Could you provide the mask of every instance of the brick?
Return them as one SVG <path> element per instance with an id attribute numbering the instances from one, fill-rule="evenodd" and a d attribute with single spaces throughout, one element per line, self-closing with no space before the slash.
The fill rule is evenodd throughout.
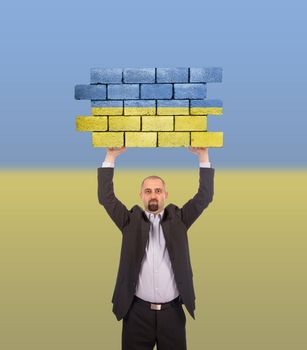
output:
<path id="1" fill-rule="evenodd" d="M 117 83 L 122 83 L 122 71 L 124 71 L 120 68 L 91 68 L 90 73 L 90 83 L 93 84 L 98 84 Z"/>
<path id="2" fill-rule="evenodd" d="M 207 130 L 207 117 L 205 116 L 176 116 L 175 119 L 175 131 L 202 131 Z"/>
<path id="3" fill-rule="evenodd" d="M 140 131 L 141 129 L 141 120 L 140 116 L 109 116 L 109 131 Z"/>
<path id="4" fill-rule="evenodd" d="M 157 83 L 188 83 L 189 74 L 188 69 L 189 68 L 157 68 Z"/>
<path id="5" fill-rule="evenodd" d="M 220 67 L 212 67 L 210 68 L 190 68 L 190 82 L 196 82 L 207 83 L 214 82 L 222 82 L 222 68 Z"/>
<path id="6" fill-rule="evenodd" d="M 123 101 L 91 101 L 92 109 L 92 114 L 97 116 L 98 115 L 122 115 L 123 113 Z"/>
<path id="7" fill-rule="evenodd" d="M 91 106 L 94 107 L 98 107 L 103 108 L 107 107 L 108 108 L 112 107 L 113 108 L 123 108 L 123 101 L 115 100 L 110 100 L 112 101 L 106 100 L 92 100 L 91 102 Z"/>
<path id="8" fill-rule="evenodd" d="M 223 103 L 222 100 L 216 99 L 205 99 L 203 100 L 192 100 L 190 101 L 191 105 L 191 107 L 223 107 Z"/>
<path id="9" fill-rule="evenodd" d="M 158 147 L 185 147 L 190 145 L 190 133 L 188 132 L 158 132 Z"/>
<path id="10" fill-rule="evenodd" d="M 107 117 L 103 117 L 83 116 L 78 116 L 76 119 L 76 130 L 79 131 L 105 131 L 107 130 L 108 122 Z"/>
<path id="11" fill-rule="evenodd" d="M 223 108 L 216 107 L 218 108 L 212 107 L 206 107 L 202 108 L 191 108 L 190 112 L 192 116 L 193 115 L 222 115 L 223 113 Z"/>
<path id="12" fill-rule="evenodd" d="M 141 99 L 171 99 L 173 94 L 173 88 L 172 84 L 141 84 Z"/>
<path id="13" fill-rule="evenodd" d="M 155 83 L 155 68 L 125 68 L 123 72 L 123 82 L 126 83 Z"/>
<path id="14" fill-rule="evenodd" d="M 85 85 L 80 84 L 75 86 L 75 99 L 80 100 L 102 100 L 106 99 L 106 86 L 104 85 Z"/>
<path id="15" fill-rule="evenodd" d="M 207 114 L 216 115 L 221 115 L 223 112 L 223 102 L 220 100 L 191 100 L 190 103 L 190 111 L 191 115 L 209 115 Z"/>
<path id="16" fill-rule="evenodd" d="M 108 132 L 93 132 L 92 135 L 92 146 L 95 147 L 120 147 L 124 146 L 124 132 L 112 132 L 106 131 Z"/>
<path id="17" fill-rule="evenodd" d="M 125 146 L 128 147 L 156 147 L 157 145 L 157 133 L 155 132 L 125 132 Z"/>
<path id="18" fill-rule="evenodd" d="M 223 147 L 223 132 L 191 132 L 191 146 L 194 147 Z"/>
<path id="19" fill-rule="evenodd" d="M 173 116 L 143 116 L 142 119 L 142 131 L 173 131 L 174 129 Z"/>
<path id="20" fill-rule="evenodd" d="M 204 99 L 206 96 L 207 91 L 206 90 L 206 84 L 174 84 L 174 98 L 177 99 Z"/>
<path id="21" fill-rule="evenodd" d="M 109 84 L 111 85 L 107 85 L 107 98 L 110 100 L 114 99 L 118 100 L 125 99 L 138 99 L 139 97 L 139 84 Z"/>
<path id="22" fill-rule="evenodd" d="M 101 108 L 97 108 L 95 107 L 91 109 L 92 115 L 97 116 L 103 116 L 116 115 L 118 116 L 123 114 L 123 108 L 111 107 Z"/>
<path id="23" fill-rule="evenodd" d="M 155 115 L 156 113 L 156 104 L 155 100 L 132 100 L 130 101 L 124 101 L 124 115 Z"/>
<path id="24" fill-rule="evenodd" d="M 157 115 L 189 115 L 189 100 L 158 100 L 157 103 Z"/>

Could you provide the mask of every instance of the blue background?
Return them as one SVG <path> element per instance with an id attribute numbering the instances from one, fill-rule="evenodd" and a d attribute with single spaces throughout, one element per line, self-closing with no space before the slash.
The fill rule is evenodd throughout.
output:
<path id="1" fill-rule="evenodd" d="M 46 2 L 30 0 L 1 3 L 0 14 L 1 52 L 0 78 L 1 108 L 0 146 L 0 166 L 5 168 L 26 167 L 98 167 L 104 157 L 104 149 L 92 149 L 90 133 L 79 133 L 75 131 L 75 120 L 77 115 L 90 115 L 90 101 L 74 101 L 74 85 L 89 83 L 90 67 L 186 67 L 223 66 L 223 84 L 208 84 L 208 98 L 222 99 L 224 103 L 224 116 L 209 116 L 209 131 L 224 131 L 224 148 L 209 150 L 210 160 L 215 167 L 306 167 L 307 163 L 307 121 L 305 103 L 306 98 L 307 58 L 306 2 L 297 0 L 286 2 L 261 0 L 252 2 L 240 0 L 228 1 L 156 1 L 151 3 L 143 1 L 86 1 L 81 2 L 61 1 Z M 119 166 L 162 167 L 185 167 L 195 165 L 195 156 L 184 149 L 138 149 L 132 148 L 120 157 Z"/>

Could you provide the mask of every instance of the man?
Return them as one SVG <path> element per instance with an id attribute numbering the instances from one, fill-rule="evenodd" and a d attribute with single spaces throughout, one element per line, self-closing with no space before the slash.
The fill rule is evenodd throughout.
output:
<path id="1" fill-rule="evenodd" d="M 98 193 L 99 203 L 103 205 L 109 215 L 122 233 L 122 243 L 120 260 L 116 284 L 112 299 L 113 305 L 113 311 L 118 320 L 123 319 L 122 330 L 122 350 L 152 350 L 157 343 L 157 350 L 186 350 L 186 319 L 182 303 L 194 319 L 195 299 L 192 269 L 190 259 L 187 232 L 189 228 L 213 199 L 214 169 L 210 166 L 208 148 L 188 148 L 193 153 L 198 155 L 200 168 L 199 173 L 199 188 L 194 197 L 187 202 L 180 208 L 173 204 L 163 205 L 168 196 L 163 179 L 157 176 L 150 176 L 144 179 L 141 188 L 140 197 L 144 205 L 144 209 L 136 205 L 129 210 L 114 194 L 113 182 L 114 166 L 117 156 L 126 151 L 125 147 L 120 148 L 107 148 L 105 160 L 98 170 Z"/>

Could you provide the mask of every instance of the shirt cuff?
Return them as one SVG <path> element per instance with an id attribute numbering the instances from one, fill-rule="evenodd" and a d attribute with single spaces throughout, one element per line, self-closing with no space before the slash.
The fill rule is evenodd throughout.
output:
<path id="1" fill-rule="evenodd" d="M 103 162 L 102 165 L 102 167 L 110 167 L 114 168 L 114 163 L 108 162 Z"/>
<path id="2" fill-rule="evenodd" d="M 205 168 L 211 168 L 211 163 L 209 162 L 200 162 L 199 165 L 200 167 Z"/>

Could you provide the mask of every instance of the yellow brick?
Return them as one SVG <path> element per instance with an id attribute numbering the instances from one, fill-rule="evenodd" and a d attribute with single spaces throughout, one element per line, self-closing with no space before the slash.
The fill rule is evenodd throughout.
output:
<path id="1" fill-rule="evenodd" d="M 103 131 L 107 130 L 107 117 L 79 116 L 77 116 L 76 121 L 76 130 L 79 131 Z"/>
<path id="2" fill-rule="evenodd" d="M 156 113 L 156 108 L 154 107 L 125 107 L 124 110 L 124 115 L 155 115 Z"/>
<path id="3" fill-rule="evenodd" d="M 101 115 L 103 116 L 114 115 L 123 115 L 123 107 L 93 107 L 91 110 L 93 115 L 97 116 Z"/>
<path id="4" fill-rule="evenodd" d="M 125 146 L 128 147 L 157 147 L 157 133 L 155 132 L 125 132 Z"/>
<path id="5" fill-rule="evenodd" d="M 223 132 L 191 132 L 191 146 L 194 147 L 223 147 Z"/>
<path id="6" fill-rule="evenodd" d="M 157 114 L 160 115 L 189 115 L 189 107 L 157 107 Z"/>
<path id="7" fill-rule="evenodd" d="M 139 131 L 141 127 L 140 122 L 140 116 L 109 116 L 109 131 L 124 131 L 128 130 L 133 131 Z"/>
<path id="8" fill-rule="evenodd" d="M 202 131 L 207 130 L 207 117 L 205 116 L 175 116 L 175 131 Z"/>
<path id="9" fill-rule="evenodd" d="M 122 132 L 110 132 L 106 131 L 108 132 L 93 132 L 92 135 L 92 143 L 93 147 L 120 147 L 124 146 L 124 133 Z"/>
<path id="10" fill-rule="evenodd" d="M 158 146 L 161 147 L 180 147 L 189 146 L 190 144 L 190 133 L 188 132 L 158 132 Z"/>
<path id="11" fill-rule="evenodd" d="M 191 108 L 190 111 L 192 115 L 219 115 L 223 114 L 223 108 L 221 107 L 193 107 L 195 108 Z"/>
<path id="12" fill-rule="evenodd" d="M 173 118 L 174 120 L 173 116 L 143 116 L 142 119 L 142 131 L 173 131 L 174 129 Z"/>

